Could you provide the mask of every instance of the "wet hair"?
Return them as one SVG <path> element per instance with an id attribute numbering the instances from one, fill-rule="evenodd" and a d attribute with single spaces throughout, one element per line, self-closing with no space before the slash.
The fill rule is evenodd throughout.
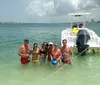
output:
<path id="1" fill-rule="evenodd" d="M 65 39 L 62 40 L 67 42 L 67 40 Z"/>
<path id="2" fill-rule="evenodd" d="M 37 43 L 34 43 L 33 46 L 38 45 Z"/>
<path id="3" fill-rule="evenodd" d="M 58 43 L 55 43 L 54 46 L 56 46 L 57 45 L 58 47 Z"/>
<path id="4" fill-rule="evenodd" d="M 48 43 L 47 42 L 43 42 L 46 43 L 46 47 L 48 47 Z"/>
<path id="5" fill-rule="evenodd" d="M 45 41 L 42 45 L 42 49 L 44 44 L 45 44 L 47 49 L 48 47 L 48 43 L 46 42 Z"/>
<path id="6" fill-rule="evenodd" d="M 77 24 L 75 24 L 71 27 L 74 28 L 74 27 L 77 28 Z"/>
<path id="7" fill-rule="evenodd" d="M 48 43 L 46 42 L 45 41 L 42 45 L 42 50 L 44 45 L 45 45 L 45 49 L 44 49 L 47 53 L 48 51 Z"/>
<path id="8" fill-rule="evenodd" d="M 29 44 L 29 40 L 27 39 L 25 39 L 24 42 L 28 42 Z"/>

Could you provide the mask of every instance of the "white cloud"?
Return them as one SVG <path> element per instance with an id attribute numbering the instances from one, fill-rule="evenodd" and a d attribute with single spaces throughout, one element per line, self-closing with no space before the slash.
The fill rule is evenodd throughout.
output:
<path id="1" fill-rule="evenodd" d="M 88 10 L 94 8 L 98 8 L 100 4 L 96 2 L 98 1 L 96 0 L 80 0 L 80 1 L 78 5 L 81 10 Z"/>
<path id="2" fill-rule="evenodd" d="M 100 14 L 100 12 L 97 11 L 99 10 L 95 10 L 100 8 L 100 1 L 98 0 L 31 0 L 27 8 L 27 12 L 29 16 L 38 21 L 43 22 L 61 22 L 59 21 L 63 22 L 67 22 L 66 18 L 67 20 L 67 14 L 70 12 L 76 12 L 80 11 L 84 12 L 82 11 L 89 12 L 93 12 L 94 9 L 96 13 L 92 13 L 95 15 L 96 14 L 97 16 L 99 12 Z"/>
<path id="3" fill-rule="evenodd" d="M 34 0 L 30 2 L 28 7 L 27 8 L 28 13 L 29 11 L 29 15 L 38 16 L 46 16 L 48 14 L 54 14 L 55 12 L 55 8 L 53 0 L 47 0 L 49 1 L 45 0 Z"/>
<path id="4" fill-rule="evenodd" d="M 48 16 L 58 14 L 61 13 L 59 14 L 67 13 L 71 11 L 77 10 L 77 4 L 78 3 L 74 4 L 75 3 L 69 0 L 33 0 L 29 3 L 29 7 L 28 5 L 27 9 L 29 13 L 29 15 L 38 16 L 46 16 L 50 15 Z M 79 0 L 75 0 L 77 1 Z"/>

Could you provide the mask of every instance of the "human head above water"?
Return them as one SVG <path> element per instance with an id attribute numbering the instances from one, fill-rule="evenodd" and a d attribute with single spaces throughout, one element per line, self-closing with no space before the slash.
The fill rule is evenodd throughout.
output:
<path id="1" fill-rule="evenodd" d="M 75 28 L 73 27 L 77 28 L 77 24 L 74 24 L 72 28 Z"/>
<path id="2" fill-rule="evenodd" d="M 54 46 L 55 49 L 58 49 L 58 43 L 55 43 Z"/>
<path id="3" fill-rule="evenodd" d="M 67 40 L 65 39 L 61 40 L 64 42 L 65 40 L 67 43 Z"/>
<path id="4" fill-rule="evenodd" d="M 29 40 L 27 39 L 24 40 L 24 45 L 28 45 L 29 44 Z"/>
<path id="5" fill-rule="evenodd" d="M 49 42 L 49 46 L 52 45 L 53 47 L 53 43 L 51 42 Z"/>
<path id="6" fill-rule="evenodd" d="M 47 48 L 48 47 L 48 43 L 46 42 L 45 41 L 42 45 L 42 48 L 45 47 Z"/>
<path id="7" fill-rule="evenodd" d="M 58 43 L 54 43 L 54 46 L 58 46 Z"/>
<path id="8" fill-rule="evenodd" d="M 65 40 L 64 38 L 62 42 L 65 47 L 67 43 L 67 42 L 66 38 Z"/>
<path id="9" fill-rule="evenodd" d="M 37 47 L 38 45 L 39 44 L 35 43 L 34 42 L 33 47 Z"/>

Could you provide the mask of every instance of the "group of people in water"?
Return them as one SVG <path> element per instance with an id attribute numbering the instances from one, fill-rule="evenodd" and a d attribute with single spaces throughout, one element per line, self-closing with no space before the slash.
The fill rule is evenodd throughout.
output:
<path id="1" fill-rule="evenodd" d="M 57 61 L 58 63 L 62 62 L 65 63 L 69 63 L 67 64 L 71 63 L 71 60 L 75 60 L 74 59 L 74 54 L 71 48 L 71 46 L 70 48 L 67 44 L 67 40 L 65 39 L 62 41 L 63 45 L 59 50 L 58 45 L 58 43 L 54 43 L 54 45 L 51 41 L 50 43 L 44 42 L 41 47 L 41 48 L 38 47 L 38 43 L 34 43 L 33 46 L 32 50 L 30 47 L 29 41 L 30 40 L 26 39 L 25 38 L 24 43 L 20 48 L 18 54 L 20 56 L 21 56 L 20 60 L 22 64 L 27 64 L 31 61 L 34 63 L 38 63 L 40 61 L 41 62 L 45 62 L 47 60 L 51 62 L 52 61 Z M 70 59 L 69 55 L 70 56 L 71 54 L 72 58 L 73 59 Z M 32 58 L 29 57 L 32 55 Z"/>

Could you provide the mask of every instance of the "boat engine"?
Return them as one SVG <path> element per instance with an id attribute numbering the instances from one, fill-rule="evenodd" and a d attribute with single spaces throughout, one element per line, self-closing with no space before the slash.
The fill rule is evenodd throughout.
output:
<path id="1" fill-rule="evenodd" d="M 86 55 L 86 50 L 89 46 L 87 43 L 89 39 L 90 41 L 90 36 L 88 32 L 86 31 L 88 30 L 81 30 L 83 29 L 79 30 L 78 35 L 77 33 L 77 38 L 76 43 L 78 52 L 81 53 L 82 52 L 81 56 L 82 55 Z"/>

